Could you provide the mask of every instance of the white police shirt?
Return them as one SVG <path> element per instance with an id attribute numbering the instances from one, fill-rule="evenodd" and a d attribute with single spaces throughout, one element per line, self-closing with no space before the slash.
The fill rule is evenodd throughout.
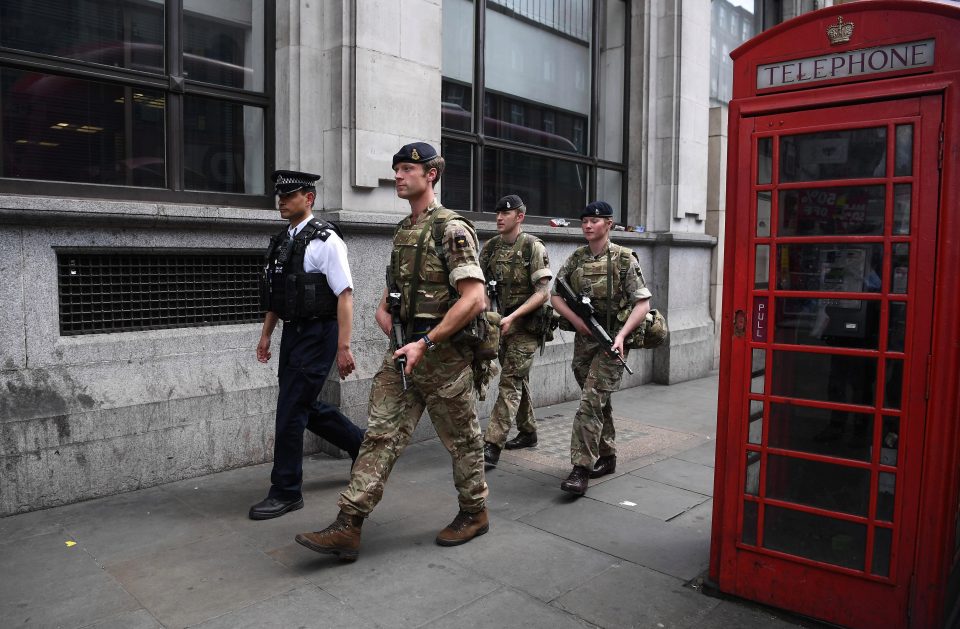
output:
<path id="1" fill-rule="evenodd" d="M 329 286 L 335 295 L 339 295 L 346 289 L 353 289 L 353 282 L 348 260 L 347 248 L 344 242 L 333 230 L 329 230 L 329 235 L 325 241 L 317 237 L 310 241 L 304 253 L 304 272 L 309 273 L 321 273 L 325 275 Z M 311 214 L 294 228 L 288 228 L 288 233 L 293 237 L 315 217 Z"/>

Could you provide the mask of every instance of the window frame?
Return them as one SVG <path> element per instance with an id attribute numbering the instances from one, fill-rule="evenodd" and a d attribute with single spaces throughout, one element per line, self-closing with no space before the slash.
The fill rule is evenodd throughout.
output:
<path id="1" fill-rule="evenodd" d="M 264 72 L 262 92 L 229 87 L 187 79 L 183 75 L 183 46 L 184 0 L 165 0 L 163 5 L 164 15 L 164 74 L 158 74 L 79 61 L 63 57 L 0 46 L 0 68 L 36 72 L 127 87 L 163 91 L 165 98 L 165 163 L 167 184 L 166 188 L 156 188 L 0 177 L 0 192 L 11 194 L 206 204 L 252 207 L 273 206 L 273 197 L 268 175 L 274 170 L 275 138 L 275 0 L 264 0 Z M 236 105 L 257 107 L 263 111 L 264 193 L 253 194 L 190 190 L 184 188 L 184 152 L 183 103 L 186 96 L 198 96 Z"/>
<path id="2" fill-rule="evenodd" d="M 632 2 L 628 0 L 606 0 L 623 2 L 626 15 L 624 30 L 624 60 L 621 135 L 621 158 L 619 162 L 598 158 L 599 140 L 598 136 L 600 103 L 600 26 L 606 4 L 600 0 L 593 0 L 590 51 L 590 114 L 588 120 L 589 141 L 586 155 L 539 147 L 486 134 L 484 130 L 484 105 L 486 90 L 485 64 L 486 0 L 473 0 L 474 29 L 471 127 L 470 132 L 441 126 L 441 139 L 470 144 L 472 168 L 470 178 L 470 214 L 488 215 L 492 212 L 484 209 L 482 204 L 483 182 L 482 167 L 485 148 L 506 150 L 588 166 L 586 203 L 597 195 L 597 170 L 602 169 L 620 172 L 622 176 L 619 213 L 621 222 L 626 221 L 629 214 L 628 190 L 630 63 Z M 490 2 L 490 10 L 500 10 L 499 5 Z M 549 217 L 536 217 L 532 215 L 526 219 L 540 218 L 546 221 Z"/>

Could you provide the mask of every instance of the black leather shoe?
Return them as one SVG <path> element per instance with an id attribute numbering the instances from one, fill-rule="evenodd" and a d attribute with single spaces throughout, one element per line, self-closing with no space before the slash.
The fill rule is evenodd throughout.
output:
<path id="1" fill-rule="evenodd" d="M 561 483 L 561 490 L 578 495 L 585 495 L 588 485 L 589 471 L 587 467 L 581 466 L 574 466 L 568 478 Z"/>
<path id="2" fill-rule="evenodd" d="M 589 474 L 590 478 L 598 478 L 615 472 L 616 466 L 616 455 L 609 455 L 599 457 L 593 469 Z"/>
<path id="3" fill-rule="evenodd" d="M 488 442 L 484 442 L 483 450 L 484 462 L 486 468 L 495 468 L 499 460 L 501 452 L 501 448 L 495 444 Z"/>
<path id="4" fill-rule="evenodd" d="M 504 447 L 509 450 L 518 449 L 536 446 L 538 442 L 537 433 L 535 432 L 519 432 L 514 438 L 506 442 Z"/>
<path id="5" fill-rule="evenodd" d="M 269 497 L 258 503 L 252 506 L 249 512 L 249 518 L 253 520 L 262 520 L 276 518 L 290 511 L 301 509 L 304 505 L 302 497 L 292 500 L 285 500 Z"/>

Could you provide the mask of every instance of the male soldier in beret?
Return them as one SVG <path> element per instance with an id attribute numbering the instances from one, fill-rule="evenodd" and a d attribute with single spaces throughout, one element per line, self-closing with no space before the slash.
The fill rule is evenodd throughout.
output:
<path id="1" fill-rule="evenodd" d="M 400 453 L 406 447 L 425 407 L 441 440 L 452 456 L 454 484 L 458 493 L 459 511 L 453 521 L 437 535 L 436 542 L 443 546 L 460 545 L 488 531 L 488 517 L 485 505 L 488 489 L 484 477 L 481 434 L 476 412 L 472 347 L 454 336 L 485 309 L 484 277 L 477 261 L 478 240 L 471 223 L 440 205 L 433 190 L 444 170 L 444 160 L 429 144 L 418 142 L 404 146 L 392 157 L 397 195 L 410 203 L 411 213 L 396 228 L 388 275 L 388 284 L 376 312 L 376 321 L 389 337 L 393 325 L 387 294 L 401 293 L 400 317 L 406 331 L 405 346 L 389 349 L 373 382 L 370 396 L 368 428 L 348 486 L 340 495 L 337 520 L 322 531 L 297 535 L 295 541 L 314 551 L 337 555 L 341 560 L 352 561 L 358 557 L 362 524 L 381 498 L 388 477 Z M 398 358 L 405 358 L 407 389 L 398 366 Z"/>
<path id="2" fill-rule="evenodd" d="M 495 208 L 498 234 L 485 244 L 480 255 L 480 263 L 488 282 L 494 281 L 501 318 L 501 343 L 499 355 L 501 370 L 498 395 L 484 437 L 484 462 L 489 467 L 496 467 L 503 448 L 512 449 L 531 447 L 537 444 L 536 422 L 529 387 L 529 375 L 542 332 L 531 325 L 540 320 L 533 316 L 549 299 L 549 286 L 552 275 L 546 249 L 541 240 L 521 230 L 527 208 L 518 195 L 507 195 L 500 199 Z M 518 431 L 517 436 L 507 442 L 507 435 L 515 418 Z"/>
<path id="3" fill-rule="evenodd" d="M 259 361 L 265 363 L 271 358 L 270 338 L 279 320 L 284 320 L 279 359 L 279 393 L 277 405 L 272 485 L 267 498 L 250 508 L 249 517 L 255 521 L 273 518 L 303 507 L 301 491 L 304 429 L 308 429 L 356 458 L 363 432 L 335 407 L 317 399 L 335 359 L 341 379 L 355 370 L 350 345 L 353 311 L 352 278 L 347 258 L 347 249 L 335 225 L 314 218 L 312 210 L 316 195 L 315 183 L 320 175 L 280 169 L 272 174 L 280 214 L 290 225 L 271 239 L 261 291 L 266 315 L 256 353 Z"/>

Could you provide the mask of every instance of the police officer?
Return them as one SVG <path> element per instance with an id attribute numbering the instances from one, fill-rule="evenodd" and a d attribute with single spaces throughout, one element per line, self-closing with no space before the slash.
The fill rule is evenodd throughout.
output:
<path id="1" fill-rule="evenodd" d="M 595 201 L 586 206 L 581 213 L 581 227 L 587 244 L 578 248 L 565 262 L 557 277 L 565 279 L 576 293 L 590 296 L 596 312 L 595 316 L 614 340 L 612 348 L 626 358 L 624 341 L 643 321 L 649 309 L 650 291 L 646 288 L 639 262 L 631 250 L 610 242 L 609 235 L 613 225 L 613 208 L 605 201 Z M 624 367 L 592 337 L 587 326 L 557 293 L 555 287 L 552 299 L 553 306 L 576 330 L 572 368 L 576 379 L 583 391 L 573 425 L 571 443 L 572 472 L 561 484 L 561 490 L 578 495 L 586 494 L 588 477 L 595 478 L 615 472 L 616 465 L 615 430 L 613 423 L 610 396 L 619 387 Z"/>
<path id="2" fill-rule="evenodd" d="M 472 348 L 456 335 L 485 309 L 484 277 L 477 260 L 478 241 L 473 227 L 458 215 L 440 205 L 433 190 L 444 170 L 444 160 L 429 144 L 418 142 L 403 146 L 393 158 L 397 196 L 408 201 L 412 212 L 396 226 L 386 289 L 376 311 L 376 321 L 388 336 L 393 323 L 388 304 L 388 291 L 401 293 L 401 320 L 407 332 L 404 346 L 388 350 L 371 386 L 368 429 L 353 470 L 350 483 L 338 501 L 340 511 L 334 523 L 321 531 L 296 535 L 297 542 L 313 551 L 337 555 L 341 560 L 354 561 L 359 551 L 361 526 L 381 498 L 384 486 L 397 458 L 408 443 L 425 407 L 441 441 L 452 456 L 454 484 L 458 493 L 459 511 L 453 521 L 436 536 L 436 543 L 445 546 L 459 545 L 487 532 L 488 518 L 485 504 L 488 493 L 483 471 L 481 431 L 477 420 Z M 406 359 L 406 390 L 397 359 Z"/>
<path id="3" fill-rule="evenodd" d="M 271 335 L 279 320 L 284 320 L 279 357 L 279 395 L 277 404 L 272 484 L 267 498 L 251 507 L 249 517 L 255 520 L 274 518 L 303 507 L 301 491 L 302 477 L 303 433 L 306 428 L 356 458 L 364 433 L 336 408 L 317 399 L 335 359 L 341 379 L 350 374 L 355 366 L 350 347 L 353 311 L 352 280 L 345 245 L 335 225 L 313 218 L 312 210 L 316 195 L 315 183 L 319 175 L 278 169 L 272 174 L 281 217 L 288 221 L 288 227 L 271 239 L 262 286 L 266 314 L 257 350 L 257 359 L 264 364 L 270 359 Z"/>
<path id="4" fill-rule="evenodd" d="M 484 462 L 489 467 L 496 467 L 503 448 L 512 449 L 531 447 L 537 444 L 536 422 L 529 387 L 529 375 L 535 352 L 540 343 L 539 331 L 531 328 L 537 320 L 532 315 L 548 301 L 551 274 L 547 251 L 541 240 L 522 231 L 526 208 L 518 195 L 507 195 L 500 199 L 495 208 L 498 234 L 484 245 L 480 255 L 480 264 L 488 282 L 494 282 L 491 294 L 496 293 L 501 318 L 501 344 L 499 354 L 501 369 L 498 397 L 484 436 Z M 518 433 L 511 441 L 506 439 L 515 417 Z"/>

